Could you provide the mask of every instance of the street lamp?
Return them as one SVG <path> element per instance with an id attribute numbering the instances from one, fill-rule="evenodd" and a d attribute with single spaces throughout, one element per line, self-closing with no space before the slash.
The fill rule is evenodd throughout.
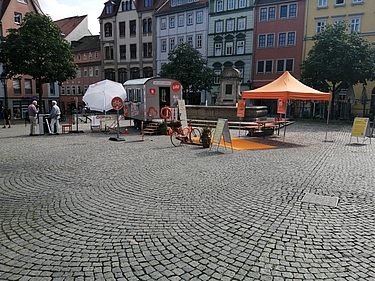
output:
<path id="1" fill-rule="evenodd" d="M 0 75 L 1 83 L 3 84 L 4 90 L 4 104 L 7 108 L 8 107 L 8 103 L 7 88 L 7 78 L 2 74 Z"/>

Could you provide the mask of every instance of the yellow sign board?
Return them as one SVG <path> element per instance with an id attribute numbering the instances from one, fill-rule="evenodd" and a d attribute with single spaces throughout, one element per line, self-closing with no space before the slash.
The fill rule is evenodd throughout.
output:
<path id="1" fill-rule="evenodd" d="M 351 136 L 356 137 L 364 137 L 369 136 L 369 128 L 370 130 L 369 123 L 369 118 L 365 118 L 357 117 L 354 120 L 351 135 Z"/>

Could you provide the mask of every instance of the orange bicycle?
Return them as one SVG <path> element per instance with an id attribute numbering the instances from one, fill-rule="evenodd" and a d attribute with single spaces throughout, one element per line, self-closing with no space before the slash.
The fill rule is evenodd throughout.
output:
<path id="1" fill-rule="evenodd" d="M 182 128 L 181 123 L 180 121 L 176 120 L 175 121 L 168 123 L 168 125 L 171 129 L 169 133 L 171 142 L 176 147 L 181 145 L 181 143 L 192 143 L 195 141 L 201 141 L 200 138 L 200 134 L 201 136 L 200 130 L 197 128 L 192 127 L 190 122 L 189 120 L 188 126 Z"/>

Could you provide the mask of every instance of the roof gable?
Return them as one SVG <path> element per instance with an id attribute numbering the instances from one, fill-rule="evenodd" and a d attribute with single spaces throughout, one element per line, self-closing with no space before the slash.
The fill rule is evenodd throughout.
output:
<path id="1" fill-rule="evenodd" d="M 119 9 L 121 1 L 119 0 L 110 0 L 104 3 L 104 10 L 103 8 L 101 15 L 98 17 L 101 18 L 106 18 L 111 17 L 116 15 Z"/>
<path id="2" fill-rule="evenodd" d="M 72 52 L 74 53 L 78 53 L 92 51 L 100 51 L 100 40 L 99 35 L 95 35 L 91 36 L 85 36 L 79 40 L 75 42 L 71 42 L 73 43 L 71 44 L 76 46 L 72 48 Z"/>
<path id="3" fill-rule="evenodd" d="M 64 38 L 70 34 L 87 16 L 88 15 L 83 15 L 85 16 L 78 16 L 66 18 L 60 20 L 54 21 L 55 24 L 59 26 L 61 30 L 64 35 Z"/>
<path id="4" fill-rule="evenodd" d="M 3 18 L 4 14 L 7 9 L 9 5 L 12 0 L 0 0 L 0 16 L 1 20 Z M 29 0 L 33 9 L 34 9 L 34 12 L 40 14 L 44 14 L 38 1 L 39 0 Z"/>

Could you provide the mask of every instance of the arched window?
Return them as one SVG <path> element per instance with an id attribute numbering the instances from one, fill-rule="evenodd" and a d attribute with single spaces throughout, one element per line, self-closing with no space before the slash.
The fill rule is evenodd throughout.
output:
<path id="1" fill-rule="evenodd" d="M 123 82 L 127 81 L 127 72 L 126 68 L 119 68 L 118 71 L 118 77 L 119 75 L 118 79 L 119 81 L 117 82 L 121 83 L 125 83 Z"/>
<path id="2" fill-rule="evenodd" d="M 143 26 L 142 24 L 143 33 L 147 33 L 147 19 L 143 19 Z"/>
<path id="3" fill-rule="evenodd" d="M 233 63 L 234 62 L 228 61 L 223 64 L 225 69 L 229 69 L 233 68 Z"/>
<path id="4" fill-rule="evenodd" d="M 110 23 L 106 23 L 105 26 L 105 37 L 111 37 L 112 35 L 112 24 Z"/>
<path id="5" fill-rule="evenodd" d="M 114 69 L 110 68 L 109 69 L 105 69 L 105 79 L 106 79 L 110 80 L 115 81 L 115 73 Z"/>
<path id="6" fill-rule="evenodd" d="M 153 77 L 153 68 L 151 67 L 144 67 L 143 70 L 143 76 L 144 78 Z"/>
<path id="7" fill-rule="evenodd" d="M 147 22 L 148 26 L 148 32 L 151 33 L 152 31 L 152 20 L 150 17 L 148 20 L 148 24 Z"/>
<path id="8" fill-rule="evenodd" d="M 135 79 L 140 78 L 140 69 L 138 67 L 134 67 L 130 69 L 130 77 L 131 75 L 130 79 Z"/>

